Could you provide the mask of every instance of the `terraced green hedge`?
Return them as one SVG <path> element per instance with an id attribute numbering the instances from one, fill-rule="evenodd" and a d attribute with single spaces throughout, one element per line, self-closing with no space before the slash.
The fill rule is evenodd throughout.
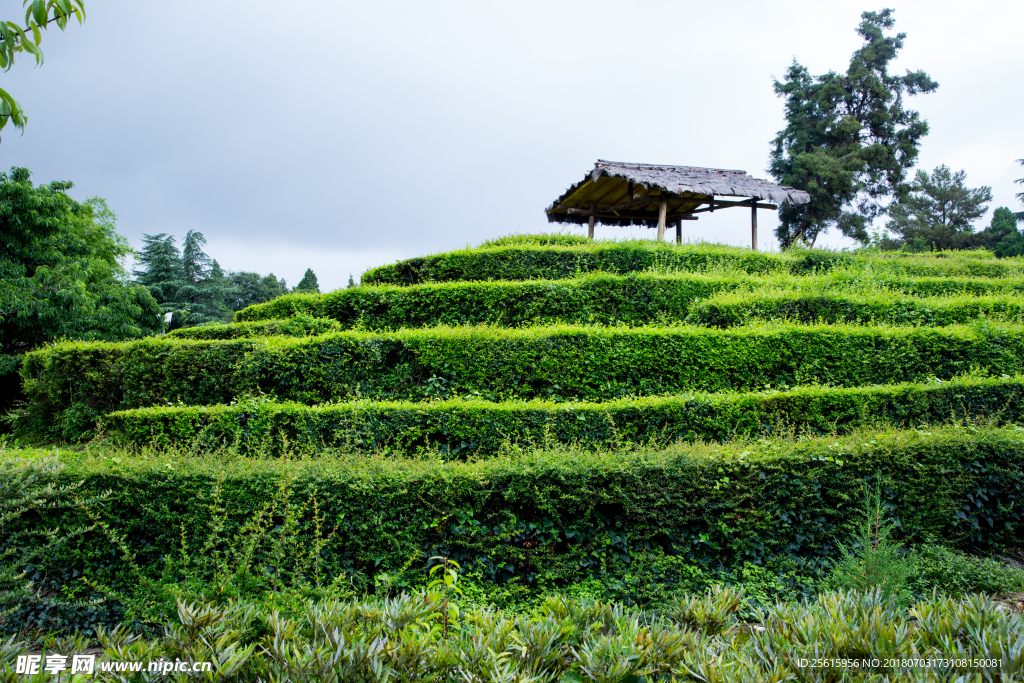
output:
<path id="1" fill-rule="evenodd" d="M 557 326 L 514 330 L 498 328 L 432 328 L 391 333 L 345 332 L 310 338 L 275 338 L 210 341 L 151 339 L 121 344 L 69 342 L 27 354 L 21 368 L 28 404 L 17 422 L 31 432 L 73 439 L 89 433 L 100 415 L 118 410 L 178 403 L 193 405 L 225 404 L 242 395 L 257 393 L 308 404 L 361 398 L 395 400 L 476 396 L 493 401 L 534 398 L 598 400 L 686 391 L 739 391 L 820 383 L 836 386 L 860 386 L 952 378 L 978 368 L 998 374 L 1015 374 L 1024 370 L 1024 327 L 1009 324 L 920 328 L 784 325 L 779 323 L 722 330 L 690 327 L 614 328 Z"/>
<path id="2" fill-rule="evenodd" d="M 591 274 L 568 280 L 509 282 L 438 283 L 405 287 L 357 287 L 324 294 L 294 294 L 249 307 L 235 314 L 238 322 L 266 321 L 298 314 L 333 318 L 345 328 L 359 327 L 372 330 L 424 327 L 434 325 L 474 325 L 485 323 L 514 327 L 553 323 L 615 325 L 645 325 L 649 323 L 683 321 L 696 301 L 736 290 L 736 296 L 809 298 L 824 294 L 849 296 L 851 290 L 858 292 L 858 297 L 878 300 L 870 306 L 877 310 L 887 301 L 901 305 L 906 296 L 1024 294 L 1024 280 L 1016 279 L 857 278 L 847 273 L 810 276 L 779 274 L 763 280 L 736 274 L 697 273 L 664 275 L 642 273 L 629 275 Z M 944 313 L 949 323 L 966 322 L 984 312 L 1015 315 L 1012 308 L 1000 303 L 979 302 L 978 313 L 967 302 L 959 313 Z M 895 322 L 903 318 L 898 311 L 889 317 L 880 314 L 879 321 Z M 926 305 L 907 302 L 906 306 Z"/>
<path id="3" fill-rule="evenodd" d="M 1024 379 L 973 379 L 923 385 L 906 384 L 847 389 L 811 387 L 782 392 L 701 394 L 621 400 L 601 403 L 504 402 L 452 400 L 422 403 L 382 403 L 367 401 L 313 406 L 248 400 L 232 406 L 145 408 L 112 413 L 103 419 L 105 434 L 127 444 L 183 447 L 209 453 L 223 447 L 238 447 L 245 453 L 320 452 L 331 447 L 349 451 L 472 457 L 560 443 L 589 448 L 702 440 L 721 441 L 790 433 L 811 434 L 844 433 L 852 429 L 884 424 L 909 427 L 975 418 L 1004 422 L 1020 422 L 1024 408 Z"/>
<path id="4" fill-rule="evenodd" d="M 814 320 L 807 312 L 837 320 L 864 321 L 866 313 L 877 312 L 878 322 L 919 322 L 922 318 L 902 309 L 909 307 L 932 310 L 936 305 L 906 301 L 906 296 L 966 294 L 1024 294 L 1023 279 L 858 278 L 845 274 L 799 277 L 786 274 L 760 279 L 751 276 L 708 274 L 655 275 L 641 274 L 623 276 L 593 274 L 573 279 L 555 280 L 432 283 L 405 287 L 356 287 L 323 294 L 293 294 L 241 310 L 235 315 L 238 322 L 279 319 L 300 315 L 335 319 L 345 328 L 394 329 L 409 327 L 490 323 L 512 327 L 550 323 L 642 325 L 662 321 L 683 321 L 697 301 L 735 290 L 736 301 L 729 299 L 715 306 L 732 307 L 738 316 L 741 296 L 773 298 L 767 305 L 757 305 L 766 317 L 796 316 L 796 311 L 783 310 L 777 299 L 784 296 L 806 301 L 824 294 L 866 301 L 858 306 L 817 304 L 813 312 L 804 303 L 798 319 Z M 959 306 L 942 304 L 932 318 L 950 323 L 965 322 L 983 315 L 1017 318 L 1017 307 L 1002 302 L 966 301 Z M 191 338 L 198 338 L 204 328 L 192 328 Z M 900 310 L 882 312 L 887 305 Z M 849 294 L 852 288 L 859 292 L 856 298 Z"/>
<path id="5" fill-rule="evenodd" d="M 597 271 L 620 274 L 655 269 L 673 271 L 698 271 L 725 267 L 753 274 L 763 274 L 782 271 L 803 274 L 827 271 L 839 266 L 910 275 L 993 277 L 1021 276 L 1024 272 L 1024 259 L 991 259 L 969 253 L 953 255 L 888 256 L 880 254 L 848 254 L 826 251 L 789 251 L 782 254 L 755 252 L 745 249 L 715 245 L 676 245 L 639 240 L 626 242 L 595 242 L 585 245 L 519 245 L 466 249 L 410 259 L 372 269 L 363 274 L 361 283 L 372 285 L 391 284 L 404 286 L 439 281 L 561 279 Z"/>
<path id="6" fill-rule="evenodd" d="M 258 320 L 233 324 L 214 324 L 173 330 L 167 334 L 167 338 L 178 339 L 207 340 L 220 340 L 277 336 L 303 337 L 320 335 L 341 330 L 341 325 L 335 320 L 311 316 L 298 313 L 282 319 Z"/>
<path id="7" fill-rule="evenodd" d="M 254 536 L 243 526 L 263 511 L 277 525 L 289 509 L 305 553 L 319 537 L 325 544 L 318 558 L 326 580 L 342 575 L 360 590 L 382 571 L 422 573 L 427 558 L 445 554 L 482 579 L 528 590 L 551 589 L 590 579 L 602 580 L 607 590 L 640 601 L 679 586 L 701 568 L 709 572 L 740 571 L 744 566 L 778 575 L 813 575 L 848 537 L 861 505 L 862 483 L 878 475 L 906 540 L 934 540 L 946 546 L 991 551 L 1021 543 L 1020 501 L 1024 499 L 1024 436 L 1017 429 L 943 429 L 922 432 L 858 433 L 852 437 L 707 446 L 678 446 L 664 451 L 625 453 L 552 451 L 466 463 L 356 456 L 293 460 L 193 458 L 180 453 L 123 460 L 102 456 L 66 456 L 65 482 L 82 482 L 81 497 L 108 492 L 97 514 L 133 553 L 142 572 L 159 576 L 181 552 L 183 538 L 189 552 L 200 552 L 214 525 L 223 526 L 216 544 Z M 80 576 L 127 589 L 135 579 L 107 535 L 95 526 L 86 536 L 72 540 L 41 572 L 60 583 L 82 586 Z M 273 535 L 252 549 L 269 569 L 283 562 L 274 557 Z M 50 511 L 51 521 L 86 521 L 81 510 Z"/>
<path id="8" fill-rule="evenodd" d="M 880 324 L 942 326 L 986 319 L 1024 323 L 1024 298 L 1011 296 L 911 298 L 901 294 L 849 295 L 797 291 L 761 294 L 725 293 L 692 304 L 686 322 L 690 324 L 720 327 L 732 327 L 760 320 L 788 320 L 792 322 L 834 324 Z"/>

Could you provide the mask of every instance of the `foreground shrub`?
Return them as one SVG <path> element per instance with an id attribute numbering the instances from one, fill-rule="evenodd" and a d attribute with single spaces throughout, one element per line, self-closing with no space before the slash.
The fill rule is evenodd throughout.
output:
<path id="1" fill-rule="evenodd" d="M 1011 375 L 1024 371 L 1024 328 L 1008 324 L 937 328 L 911 328 L 777 325 L 719 330 L 687 327 L 607 328 L 561 326 L 515 330 L 488 328 L 437 328 L 386 333 L 346 332 L 307 338 L 274 338 L 207 341 L 152 339 L 129 344 L 65 343 L 28 354 L 21 370 L 28 402 L 17 421 L 24 429 L 51 437 L 74 439 L 91 433 L 99 416 L 119 410 L 167 404 L 206 405 L 230 403 L 235 397 L 256 393 L 309 404 L 351 399 L 408 400 L 474 396 L 493 401 L 531 398 L 597 400 L 688 391 L 746 391 L 813 384 L 847 387 L 952 378 L 974 370 Z"/>
<path id="2" fill-rule="evenodd" d="M 867 426 L 913 427 L 923 423 L 946 423 L 957 420 L 1003 422 L 1020 422 L 1024 408 L 1024 378 L 962 380 L 846 389 L 819 387 L 752 393 L 692 394 L 591 403 L 536 401 L 494 403 L 477 399 L 395 403 L 363 401 L 312 406 L 256 399 L 244 400 L 228 406 L 171 406 L 115 412 L 103 417 L 103 433 L 124 444 L 184 447 L 208 453 L 231 445 L 246 453 L 318 452 L 325 449 L 466 458 L 556 444 L 573 445 L 588 449 L 701 440 L 721 441 L 774 435 L 843 433 Z"/>
<path id="3" fill-rule="evenodd" d="M 993 602 L 981 597 L 923 600 L 907 613 L 875 594 L 843 593 L 824 595 L 808 603 L 777 603 L 758 615 L 763 625 L 752 631 L 735 618 L 742 593 L 719 589 L 703 596 L 686 596 L 678 609 L 660 616 L 614 603 L 552 596 L 526 614 L 511 615 L 477 607 L 455 611 L 437 591 L 402 594 L 390 599 L 310 602 L 297 613 L 283 614 L 260 606 L 179 604 L 174 618 L 161 634 L 139 638 L 127 628 L 101 632 L 100 680 L 124 680 L 127 665 L 160 661 L 210 662 L 209 680 L 266 681 L 508 681 L 594 681 L 612 683 L 639 681 L 699 681 L 761 683 L 901 680 L 905 681 L 1018 680 L 1024 673 L 1024 618 L 1000 611 Z M 31 650 L 27 645 L 11 642 L 0 646 L 0 676 L 15 682 L 14 661 Z M 84 640 L 50 640 L 44 654 L 70 657 L 85 652 Z"/>

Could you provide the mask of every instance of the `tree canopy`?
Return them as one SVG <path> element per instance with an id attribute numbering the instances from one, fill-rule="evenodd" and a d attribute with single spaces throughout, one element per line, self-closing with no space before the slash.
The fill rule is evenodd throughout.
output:
<path id="1" fill-rule="evenodd" d="M 255 304 L 265 302 L 289 292 L 286 282 L 271 273 L 266 276 L 253 272 L 225 272 L 216 260 L 205 254 L 206 239 L 201 232 L 190 230 L 186 235 L 179 251 L 174 237 L 166 234 L 144 235 L 142 252 L 137 257 L 136 281 L 148 289 L 160 305 L 163 312 L 171 314 L 170 328 L 187 327 L 217 322 L 230 321 L 234 312 Z M 315 275 L 308 269 L 306 276 L 295 291 L 319 291 Z M 309 290 L 301 288 L 312 284 Z"/>
<path id="2" fill-rule="evenodd" d="M 905 244 L 914 250 L 937 249 L 969 249 L 976 243 L 972 223 L 985 214 L 988 208 L 984 203 L 992 200 L 991 187 L 968 188 L 965 184 L 966 174 L 963 170 L 953 173 L 947 165 L 940 165 L 930 175 L 921 169 L 917 172 L 909 191 L 903 195 L 889 207 L 890 220 L 886 223 L 886 229 L 898 236 L 897 244 Z"/>
<path id="3" fill-rule="evenodd" d="M 12 371 L 18 355 L 44 343 L 61 338 L 114 341 L 144 336 L 160 331 L 159 307 L 146 288 L 129 284 L 121 260 L 131 252 L 128 242 L 116 232 L 116 216 L 99 197 L 80 203 L 66 195 L 73 183 L 59 181 L 33 187 L 28 168 L 12 168 L 9 173 L 0 173 L 0 354 L 0 375 Z"/>
<path id="4" fill-rule="evenodd" d="M 263 276 L 255 272 L 231 272 L 229 278 L 233 288 L 227 304 L 232 311 L 237 311 L 258 303 L 262 303 L 288 293 L 287 285 L 284 279 L 279 280 L 273 273 Z"/>
<path id="5" fill-rule="evenodd" d="M 40 45 L 42 38 L 41 30 L 45 29 L 52 23 L 63 31 L 71 18 L 76 18 L 80 25 L 86 17 L 82 0 L 23 0 L 23 6 L 26 10 L 24 28 L 12 21 L 0 21 L 0 69 L 6 72 L 12 68 L 17 54 L 23 52 L 33 56 L 37 65 L 41 65 L 44 60 Z M 16 99 L 4 90 L 0 88 L 0 130 L 9 122 L 23 131 L 27 118 L 22 108 Z"/>
<path id="6" fill-rule="evenodd" d="M 165 313 L 171 313 L 170 329 L 231 320 L 231 310 L 227 302 L 233 295 L 233 286 L 218 264 L 203 251 L 206 241 L 201 232 L 190 230 L 186 235 L 180 252 L 175 243 L 175 238 L 164 233 L 143 236 L 143 248 L 136 260 L 140 266 L 135 272 L 136 281 L 148 288 Z"/>
<path id="7" fill-rule="evenodd" d="M 999 207 L 993 212 L 993 216 L 990 226 L 976 234 L 976 244 L 990 250 L 999 258 L 1024 255 L 1024 237 L 1018 229 L 1017 224 L 1020 214 L 1014 214 L 1008 207 Z"/>
<path id="8" fill-rule="evenodd" d="M 920 141 L 928 133 L 928 125 L 916 111 L 904 108 L 904 96 L 936 91 L 938 84 L 922 71 L 891 75 L 888 67 L 903 46 L 906 34 L 885 35 L 895 25 L 891 9 L 876 12 L 864 12 L 857 33 L 866 41 L 853 55 L 846 72 L 812 76 L 807 68 L 794 60 L 782 82 L 775 81 L 775 93 L 785 99 L 786 126 L 771 143 L 770 172 L 777 182 L 808 191 L 812 201 L 802 205 L 783 205 L 780 209 L 777 237 L 784 248 L 799 242 L 813 244 L 821 233 L 834 227 L 848 237 L 867 243 L 869 222 L 886 212 L 884 200 L 900 196 L 907 191 L 906 175 L 916 162 Z"/>

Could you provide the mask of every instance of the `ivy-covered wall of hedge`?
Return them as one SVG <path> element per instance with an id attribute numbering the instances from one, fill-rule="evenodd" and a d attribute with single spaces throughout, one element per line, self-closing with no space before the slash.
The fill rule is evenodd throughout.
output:
<path id="1" fill-rule="evenodd" d="M 888 257 L 880 254 L 860 256 L 827 251 L 796 251 L 774 254 L 716 245 L 675 245 L 640 240 L 627 242 L 596 242 L 586 245 L 563 246 L 515 245 L 466 249 L 410 259 L 372 269 L 362 275 L 362 284 L 387 284 L 406 285 L 442 281 L 561 279 L 596 271 L 621 274 L 652 269 L 674 271 L 698 271 L 724 267 L 755 274 L 763 274 L 780 271 L 806 274 L 827 271 L 838 266 L 869 267 L 876 271 L 910 275 L 1000 277 L 1024 275 L 1024 259 L 1004 259 L 982 258 L 968 254 L 955 257 L 945 254 L 940 258 L 929 255 L 910 257 Z"/>
<path id="2" fill-rule="evenodd" d="M 910 427 L 955 421 L 1020 422 L 1024 408 L 1024 376 L 1010 379 L 971 379 L 922 385 L 906 384 L 846 389 L 810 387 L 781 392 L 697 394 L 619 400 L 601 403 L 503 402 L 456 400 L 396 403 L 364 401 L 313 406 L 257 400 L 242 401 L 234 405 L 153 407 L 112 413 L 103 418 L 104 434 L 122 443 L 184 448 L 193 452 L 211 452 L 228 447 L 255 454 L 318 453 L 328 449 L 452 458 L 478 457 L 560 444 L 589 449 L 622 447 L 702 440 L 716 441 L 795 434 L 844 433 L 857 428 L 885 425 Z"/>
<path id="3" fill-rule="evenodd" d="M 622 276 L 595 274 L 563 280 L 452 282 L 408 286 L 355 287 L 324 294 L 292 294 L 238 311 L 235 319 L 241 322 L 283 319 L 296 315 L 331 318 L 347 329 L 355 327 L 378 330 L 437 325 L 492 324 L 515 327 L 542 324 L 619 324 L 638 325 L 685 320 L 696 308 L 717 320 L 758 316 L 766 318 L 790 317 L 811 321 L 821 317 L 831 321 L 876 321 L 945 324 L 968 321 L 984 315 L 1013 319 L 1019 316 L 1020 300 L 1007 297 L 1024 293 L 1024 279 L 962 279 L 889 277 L 864 279 L 845 274 L 800 277 L 784 275 L 760 279 L 750 276 L 713 274 L 663 275 L 641 274 Z M 193 328 L 183 337 L 200 338 L 205 328 Z M 915 297 L 950 297 L 917 302 Z M 712 305 L 722 312 L 710 313 Z"/>
<path id="4" fill-rule="evenodd" d="M 694 566 L 718 572 L 750 563 L 774 572 L 815 573 L 835 552 L 837 539 L 848 538 L 861 505 L 863 483 L 881 475 L 884 494 L 900 524 L 900 535 L 908 541 L 927 540 L 971 550 L 991 552 L 1021 542 L 1020 500 L 1024 500 L 1024 436 L 1016 429 L 938 428 L 925 431 L 858 433 L 851 437 L 716 445 L 677 446 L 664 451 L 608 452 L 547 451 L 468 462 L 354 456 L 297 460 L 191 457 L 179 453 L 123 460 L 98 455 L 62 456 L 67 482 L 83 481 L 82 498 L 109 492 L 93 511 L 125 543 L 144 573 L 159 574 L 168 555 L 200 551 L 213 525 L 223 523 L 221 539 L 235 538 L 253 516 L 270 511 L 263 524 L 281 524 L 287 503 L 304 512 L 297 523 L 307 551 L 317 536 L 325 540 L 320 566 L 328 577 L 347 575 L 357 587 L 371 586 L 375 573 L 400 571 L 407 561 L 418 575 L 430 556 L 447 555 L 484 580 L 552 589 L 594 577 L 635 597 L 670 589 Z M 108 535 L 98 528 L 72 541 L 41 572 L 51 580 L 81 586 L 81 576 L 125 589 L 134 579 Z M 78 520 L 91 523 L 80 509 L 51 512 L 70 527 Z"/>
<path id="5" fill-rule="evenodd" d="M 473 396 L 494 401 L 531 398 L 598 400 L 686 391 L 745 391 L 813 384 L 860 386 L 952 378 L 977 369 L 1009 376 L 1024 371 L 1024 327 L 1007 324 L 936 328 L 770 325 L 721 330 L 689 327 L 610 328 L 557 326 L 514 330 L 498 328 L 431 328 L 390 333 L 346 332 L 307 338 L 274 338 L 209 341 L 151 339 L 121 344 L 69 342 L 27 354 L 21 368 L 28 404 L 18 419 L 28 430 L 69 439 L 88 434 L 100 415 L 119 410 L 167 404 L 206 405 L 231 402 L 235 397 L 257 393 L 309 404 L 355 399 L 408 400 Z"/>
<path id="6" fill-rule="evenodd" d="M 838 323 L 871 325 L 878 324 L 943 326 L 985 319 L 1018 323 L 1024 322 L 1024 298 L 1006 295 L 978 297 L 969 296 L 914 298 L 898 293 L 850 295 L 834 293 L 813 293 L 797 291 L 770 293 L 724 293 L 693 303 L 685 320 L 689 324 L 719 327 L 732 327 L 767 320 L 787 320 L 791 322 L 834 324 Z"/>
<path id="7" fill-rule="evenodd" d="M 283 319 L 255 320 L 248 322 L 204 325 L 187 328 L 180 328 L 167 333 L 166 337 L 170 339 L 215 340 L 254 338 L 273 336 L 306 337 L 341 331 L 342 327 L 337 320 L 320 317 L 315 317 L 301 313 L 297 313 Z"/>

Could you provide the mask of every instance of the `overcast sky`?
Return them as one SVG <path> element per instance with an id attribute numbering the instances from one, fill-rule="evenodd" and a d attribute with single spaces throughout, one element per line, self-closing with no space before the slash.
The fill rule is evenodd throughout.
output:
<path id="1" fill-rule="evenodd" d="M 591 169 L 596 159 L 733 168 L 767 178 L 768 142 L 783 125 L 782 106 L 771 86 L 795 57 L 815 74 L 845 69 L 860 40 L 854 31 L 862 11 L 886 7 L 846 1 L 693 3 L 648 1 L 352 2 L 86 0 L 87 21 L 44 36 L 45 66 L 22 59 L 1 81 L 29 114 L 25 135 L 6 127 L 0 145 L 0 167 L 29 166 L 35 181 L 72 180 L 77 199 L 100 195 L 119 214 L 119 230 L 139 247 L 142 234 L 203 232 L 211 255 L 227 269 L 272 272 L 294 284 L 310 266 L 325 290 L 345 285 L 348 276 L 396 259 L 452 249 L 514 232 L 559 231 L 547 223 L 542 209 Z M 890 0 L 899 30 L 909 34 L 896 69 L 923 69 L 941 84 L 938 92 L 908 100 L 931 124 L 919 160 L 926 170 L 942 163 L 967 172 L 969 185 L 992 185 L 996 206 L 1021 208 L 1013 196 L 1024 170 L 1013 161 L 1024 156 L 1021 76 L 1024 3 L 1012 0 L 963 2 Z M 749 244 L 749 213 L 723 211 L 683 225 L 685 238 Z M 760 246 L 774 248 L 775 216 L 761 211 Z M 653 235 L 650 230 L 598 226 L 598 237 Z M 7 19 L 22 17 L 21 2 L 6 1 Z M 827 245 L 851 244 L 830 235 Z"/>

